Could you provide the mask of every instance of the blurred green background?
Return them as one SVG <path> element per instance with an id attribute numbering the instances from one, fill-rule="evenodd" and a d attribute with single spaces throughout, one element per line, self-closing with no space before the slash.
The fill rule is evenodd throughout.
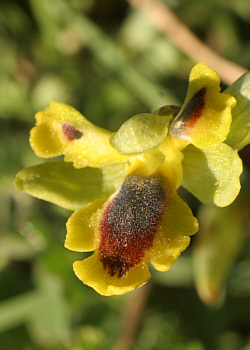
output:
<path id="1" fill-rule="evenodd" d="M 191 245 L 167 273 L 152 272 L 152 280 L 149 285 L 127 295 L 114 297 L 102 297 L 79 281 L 73 273 L 72 263 L 85 255 L 66 250 L 63 245 L 66 232 L 65 224 L 71 212 L 31 197 L 14 189 L 13 182 L 16 173 L 22 168 L 42 162 L 33 153 L 29 145 L 29 130 L 34 126 L 34 113 L 47 107 L 51 100 L 69 103 L 96 124 L 114 131 L 126 120 L 137 113 L 150 112 L 166 104 L 181 104 L 185 97 L 190 69 L 195 63 L 158 31 L 144 15 L 130 7 L 126 1 L 116 0 L 5 0 L 0 3 L 0 188 L 0 350 L 63 349 L 77 350 L 112 349 L 221 350 L 250 350 L 250 258 L 249 219 L 249 169 L 250 165 L 249 146 L 239 153 L 244 161 L 245 169 L 242 179 L 244 187 L 238 201 L 232 207 L 213 212 L 203 207 L 183 189 L 180 193 L 201 220 L 201 232 L 194 237 Z M 206 1 L 188 0 L 164 0 L 165 4 L 177 15 L 180 20 L 204 42 L 222 56 L 246 68 L 250 69 L 250 0 L 210 0 Z M 215 305 L 206 305 L 199 297 L 195 289 L 194 272 L 199 261 L 196 249 L 203 230 L 212 239 L 218 230 L 224 234 L 215 266 L 224 265 L 221 281 L 223 288 Z M 226 263 L 223 257 L 223 243 L 227 241 L 235 242 L 229 250 Z M 229 220 L 233 220 L 232 240 L 228 234 L 232 226 Z M 246 212 L 245 218 L 241 216 L 242 210 Z"/>

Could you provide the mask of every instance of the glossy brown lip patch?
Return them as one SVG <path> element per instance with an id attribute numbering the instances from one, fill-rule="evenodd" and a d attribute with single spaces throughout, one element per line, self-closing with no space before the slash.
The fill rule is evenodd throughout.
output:
<path id="1" fill-rule="evenodd" d="M 83 133 L 77 129 L 71 124 L 65 123 L 63 123 L 62 126 L 62 130 L 64 134 L 69 141 L 72 141 L 76 139 L 80 139 L 83 135 Z"/>
<path id="2" fill-rule="evenodd" d="M 117 274 L 118 279 L 123 277 L 129 269 L 141 262 L 146 251 L 153 246 L 153 242 L 155 234 L 161 220 L 166 200 L 165 181 L 162 175 L 158 173 L 148 177 L 136 174 L 132 174 L 126 177 L 117 195 L 113 198 L 104 211 L 100 224 L 101 240 L 100 238 L 99 253 L 100 259 L 105 269 L 107 269 L 110 276 Z"/>
<path id="3" fill-rule="evenodd" d="M 206 88 L 204 87 L 198 91 L 191 99 L 187 104 L 184 109 L 182 113 L 182 117 L 184 121 L 185 120 L 188 119 L 188 123 L 191 128 L 197 121 L 201 115 L 203 110 L 205 106 L 205 98 Z"/>
<path id="4" fill-rule="evenodd" d="M 184 108 L 181 112 L 176 118 L 173 123 L 172 126 L 171 134 L 178 137 L 179 132 L 182 132 L 182 130 L 188 128 L 192 128 L 196 123 L 201 116 L 203 111 L 205 107 L 205 101 L 206 87 L 203 87 L 192 97 Z"/>

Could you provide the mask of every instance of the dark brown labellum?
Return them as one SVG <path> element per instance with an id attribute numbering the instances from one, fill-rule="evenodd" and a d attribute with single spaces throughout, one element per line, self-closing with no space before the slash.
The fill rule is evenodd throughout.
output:
<path id="1" fill-rule="evenodd" d="M 100 259 L 105 269 L 107 269 L 110 276 L 116 275 L 120 278 L 124 276 L 129 269 L 141 262 L 147 250 L 152 247 L 156 231 L 160 223 L 166 201 L 165 178 L 159 173 L 155 173 L 149 177 L 136 174 L 131 174 L 126 177 L 119 191 L 105 209 L 100 224 L 101 238 L 99 248 L 99 253 Z"/>

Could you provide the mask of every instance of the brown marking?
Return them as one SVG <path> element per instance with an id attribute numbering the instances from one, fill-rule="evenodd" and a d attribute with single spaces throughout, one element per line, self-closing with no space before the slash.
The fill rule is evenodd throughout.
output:
<path id="1" fill-rule="evenodd" d="M 204 111 L 205 105 L 205 97 L 206 89 L 207 88 L 203 87 L 191 98 L 180 114 L 177 118 L 183 122 L 185 126 L 186 125 L 191 128 L 194 126 L 202 114 L 203 109 Z"/>
<path id="2" fill-rule="evenodd" d="M 105 269 L 107 269 L 110 276 L 117 275 L 118 278 L 122 278 L 128 270 L 142 261 L 146 251 L 153 246 L 154 237 L 161 220 L 166 200 L 165 181 L 161 174 L 157 173 L 148 177 L 134 174 L 129 175 L 124 181 L 118 193 L 109 204 L 104 211 L 100 224 L 101 240 L 100 238 L 99 253 L 100 259 Z"/>
<path id="3" fill-rule="evenodd" d="M 71 124 L 65 123 L 63 123 L 62 126 L 62 130 L 64 134 L 69 141 L 72 141 L 76 139 L 80 139 L 83 135 L 83 133 L 77 129 Z"/>

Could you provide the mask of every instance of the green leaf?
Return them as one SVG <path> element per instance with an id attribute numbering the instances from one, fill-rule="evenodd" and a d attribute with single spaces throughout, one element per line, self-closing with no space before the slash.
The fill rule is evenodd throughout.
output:
<path id="1" fill-rule="evenodd" d="M 202 300 L 207 303 L 214 303 L 220 300 L 223 295 L 225 281 L 232 266 L 242 246 L 245 236 L 244 227 L 246 227 L 246 221 L 249 217 L 249 203 L 241 198 L 232 205 L 226 208 L 207 207 L 203 206 L 198 215 L 200 226 L 199 234 L 193 251 L 194 271 L 195 283 L 199 294 Z"/>
<path id="2" fill-rule="evenodd" d="M 145 113 L 134 116 L 128 120 L 121 126 L 119 130 L 110 137 L 110 142 L 113 148 L 115 148 L 120 154 L 129 156 L 133 156 L 141 154 L 150 152 L 157 148 L 159 144 L 163 142 L 167 135 L 168 131 L 168 126 L 171 116 L 172 115 L 164 116 L 154 115 Z"/>
<path id="3" fill-rule="evenodd" d="M 249 133 L 250 131 L 250 71 L 242 76 L 233 84 L 225 90 L 225 92 L 235 97 L 237 101 L 237 105 L 232 111 L 232 116 L 233 118 L 230 131 L 227 138 L 225 142 L 233 148 L 240 149 L 250 143 Z"/>
<path id="4" fill-rule="evenodd" d="M 49 344 L 66 343 L 70 337 L 70 322 L 71 314 L 69 305 L 64 293 L 64 288 L 61 282 L 56 276 L 41 268 L 37 267 L 36 275 L 37 291 L 37 295 L 40 300 L 33 308 L 29 316 L 29 329 L 36 341 L 36 342 L 45 346 Z"/>
<path id="5" fill-rule="evenodd" d="M 100 168 L 91 168 L 75 169 L 71 163 L 66 163 L 62 161 L 53 161 L 44 163 L 24 169 L 17 174 L 14 184 L 16 188 L 33 196 L 56 204 L 67 209 L 73 210 L 86 205 L 94 200 L 109 197 L 121 184 L 126 171 L 126 164 L 116 164 L 110 165 Z"/>
<path id="6" fill-rule="evenodd" d="M 38 249 L 37 251 L 28 240 L 24 240 L 22 236 L 21 235 L 13 234 L 9 232 L 5 235 L 0 235 L 0 269 L 6 265 L 9 261 L 14 260 L 23 260 L 28 259 L 34 256 L 38 253 Z"/>
<path id="7" fill-rule="evenodd" d="M 3 332 L 11 328 L 13 328 L 27 321 L 34 309 L 40 301 L 40 295 L 36 291 L 32 291 L 9 299 L 7 300 L 1 301 L 0 306 L 0 332 Z"/>
<path id="8" fill-rule="evenodd" d="M 19 295 L 7 300 L 2 301 L 0 304 L 0 332 L 3 332 L 15 327 L 19 326 L 24 323 L 27 323 L 35 341 L 41 345 L 46 346 L 63 342 L 68 341 L 70 330 L 70 310 L 67 302 L 64 296 L 63 289 L 60 281 L 55 277 L 46 272 L 44 272 L 42 276 L 40 270 L 35 273 L 39 276 L 39 280 L 37 281 L 38 287 L 34 291 Z"/>
<path id="9" fill-rule="evenodd" d="M 223 143 L 213 149 L 203 150 L 203 151 L 191 145 L 184 150 L 183 171 L 184 176 L 182 185 L 201 201 L 203 203 L 209 205 L 215 205 L 221 207 L 227 206 L 233 202 L 240 190 L 240 184 L 239 177 L 242 171 L 242 162 L 237 152 L 227 145 Z"/>

